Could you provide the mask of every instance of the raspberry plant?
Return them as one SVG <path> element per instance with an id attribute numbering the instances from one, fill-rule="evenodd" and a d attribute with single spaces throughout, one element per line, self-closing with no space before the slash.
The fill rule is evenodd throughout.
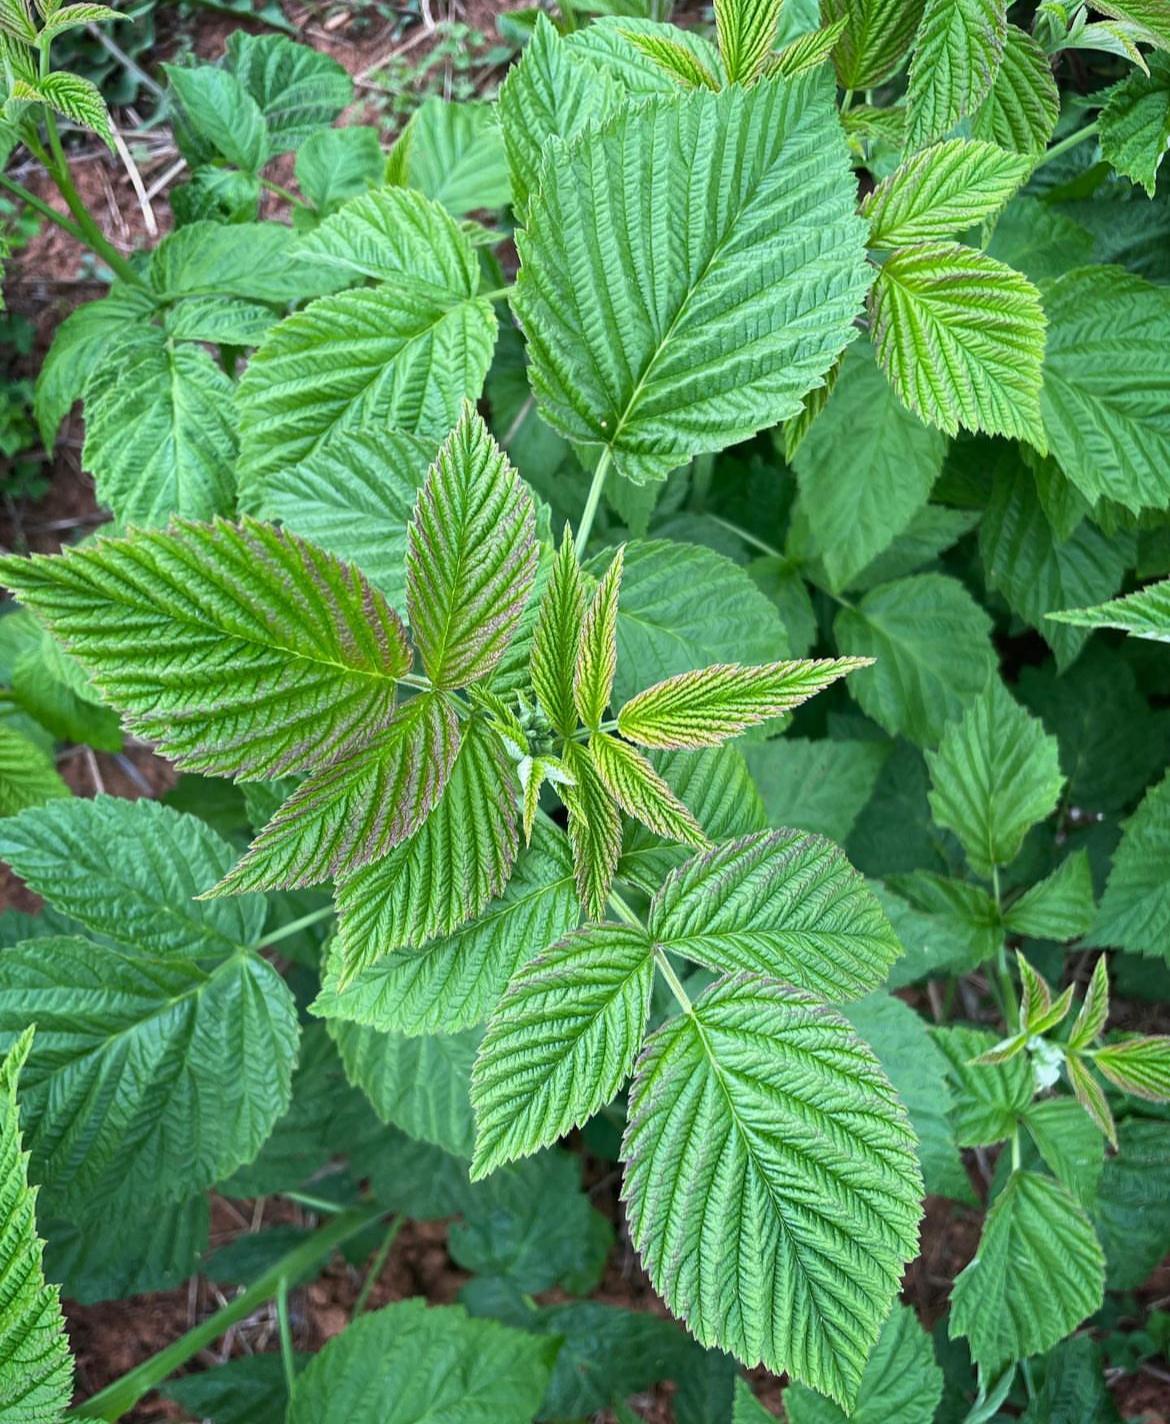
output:
<path id="1" fill-rule="evenodd" d="M 112 248 L 73 186 L 58 120 L 115 137 L 98 91 L 51 64 L 55 36 L 112 14 L 100 6 L 0 0 L 5 142 L 42 160 L 70 215 L 2 179 L 108 265 L 112 288 L 62 324 L 36 387 L 45 445 L 80 399 L 86 464 L 112 526 L 59 554 L 0 559 L 20 608 L 0 621 L 8 716 L 0 730 L 0 854 L 47 908 L 6 925 L 0 988 L 0 1419 L 119 1418 L 159 1385 L 197 1416 L 263 1398 L 288 1422 L 579 1419 L 672 1377 L 680 1424 L 768 1417 L 737 1367 L 782 1373 L 791 1421 L 1043 1418 L 1076 1370 L 1091 1410 L 1110 1410 L 1086 1323 L 1164 1255 L 1170 1041 L 1110 1029 L 1110 967 L 1135 991 L 1134 955 L 1166 956 L 1169 801 L 1163 665 L 1097 628 L 1170 639 L 1167 199 L 1157 175 L 1170 135 L 1170 11 L 1162 4 L 1084 6 L 823 1 L 819 14 L 718 0 L 713 34 L 645 18 L 538 15 L 495 104 L 424 102 L 385 154 L 373 128 L 331 126 L 354 94 L 338 64 L 282 36 L 233 35 L 222 63 L 167 67 L 172 121 L 189 176 L 172 195 L 174 231 L 130 259 Z M 55 1280 L 89 1301 L 173 1285 L 202 1258 L 211 1188 L 232 1197 L 286 1194 L 330 1218 L 175 1345 L 73 1407 Z M 459 1308 L 406 1301 L 364 1314 L 305 1365 L 291 1351 L 287 1290 L 393 1212 L 378 1268 L 403 1217 L 456 1217 L 448 1249 L 472 1277 Z M 588 1301 L 538 1305 L 541 1291 L 590 1294 L 612 1236 L 561 1142 L 619 1161 L 626 1227 L 654 1288 L 688 1331 Z M 953 1282 L 945 1364 L 900 1292 L 928 1193 L 985 1208 L 979 1250 Z M 118 750 L 124 733 L 146 742 L 181 773 L 168 803 L 72 797 L 52 764 L 54 742 Z M 280 1302 L 283 1352 L 167 1379 L 273 1295 Z M 1086 67 L 1103 84 L 1085 94 L 1056 80 Z M 289 203 L 291 222 L 259 216 L 266 191 Z M 265 173 L 292 152 L 295 194 Z"/>

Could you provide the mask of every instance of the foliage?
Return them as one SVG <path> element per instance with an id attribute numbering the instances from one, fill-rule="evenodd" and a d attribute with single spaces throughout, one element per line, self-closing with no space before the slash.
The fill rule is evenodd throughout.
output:
<path id="1" fill-rule="evenodd" d="M 1103 9 L 981 0 L 717 0 L 711 28 L 674 26 L 625 3 L 510 16 L 499 97 L 433 91 L 437 64 L 472 54 L 456 30 L 390 87 L 383 109 L 406 121 L 386 149 L 338 62 L 280 32 L 233 33 L 221 62 L 164 65 L 169 118 L 185 167 L 166 237 L 128 260 L 103 235 L 72 181 L 61 123 L 115 139 L 102 91 L 66 63 L 105 7 L 0 0 L 4 146 L 42 162 L 69 212 L 46 211 L 109 270 L 110 290 L 61 323 L 35 385 L 34 416 L 46 448 L 81 401 L 85 465 L 110 525 L 58 553 L 0 557 L 17 606 L 0 617 L 0 855 L 45 909 L 0 917 L 0 1340 L 0 1419 L 60 1421 L 69 1381 L 54 1280 L 85 1301 L 173 1286 L 195 1271 L 248 1283 L 191 1344 L 277 1297 L 282 1351 L 179 1377 L 167 1392 L 210 1419 L 526 1421 L 636 1415 L 631 1395 L 670 1379 L 679 1424 L 769 1418 L 741 1371 L 782 1373 L 792 1422 L 1060 1419 L 1065 1397 L 1109 1410 L 1093 1329 L 1116 1354 L 1118 1312 L 1170 1247 L 1166 1192 L 1170 1041 L 1139 1002 L 1168 952 L 1170 568 L 1169 22 L 1160 0 Z M 464 1282 L 459 1305 L 408 1300 L 365 1311 L 310 1359 L 294 1353 L 286 1298 L 339 1248 L 382 1268 L 403 1216 L 439 1222 Z M 900 1297 L 929 1192 L 981 1213 L 980 1237 L 934 1338 Z M 602 1161 L 647 1278 L 676 1321 L 595 1300 L 615 1225 L 582 1185 L 581 1153 Z M 210 1191 L 232 1198 L 293 1194 L 329 1219 L 313 1234 L 275 1228 L 207 1259 Z M 164 801 L 73 796 L 65 754 L 120 756 L 139 741 L 179 777 Z M 172 1350 L 87 1400 L 68 1417 L 117 1419 L 184 1361 Z M 1154 1319 L 1132 1334 L 1134 1359 L 1163 1339 Z"/>

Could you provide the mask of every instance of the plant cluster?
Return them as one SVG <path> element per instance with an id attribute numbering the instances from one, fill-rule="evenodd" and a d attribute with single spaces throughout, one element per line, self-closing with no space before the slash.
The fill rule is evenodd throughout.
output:
<path id="1" fill-rule="evenodd" d="M 0 558 L 20 608 L 0 618 L 0 855 L 46 906 L 0 922 L 0 1335 L 0 1420 L 117 1419 L 158 1386 L 198 1417 L 338 1424 L 582 1419 L 670 1378 L 679 1424 L 769 1419 L 740 1368 L 782 1374 L 792 1423 L 1117 1419 L 1100 1359 L 1147 1360 L 1166 1335 L 1155 1316 L 1125 1345 L 1134 1292 L 1170 1247 L 1170 1043 L 1132 1002 L 1167 994 L 1170 663 L 1155 645 L 1170 640 L 1170 202 L 1159 168 L 1170 137 L 1170 6 L 1155 0 L 1010 12 L 1006 0 L 716 1 L 713 36 L 635 15 L 535 17 L 495 102 L 426 99 L 385 154 L 372 126 L 334 126 L 355 95 L 340 65 L 280 34 L 233 34 L 222 61 L 165 67 L 186 179 L 172 194 L 174 231 L 130 259 L 112 249 L 72 183 L 60 120 L 113 137 L 97 87 L 51 63 L 56 37 L 112 15 L 99 5 L 0 0 L 6 139 L 42 160 L 70 215 L 1 180 L 98 255 L 112 287 L 62 323 L 35 387 L 45 447 L 80 399 L 86 468 L 112 524 L 59 554 Z M 406 1301 L 366 1312 L 308 1362 L 294 1353 L 287 1293 L 339 1248 L 381 1268 L 403 1218 L 453 1218 L 448 1249 L 471 1277 L 457 1307 Z M 74 1407 L 56 1286 L 85 1301 L 167 1287 L 197 1269 L 247 1289 L 171 1347 Z M 928 1194 L 982 1210 L 981 1239 L 932 1338 L 899 1297 Z M 613 1239 L 564 1140 L 616 1165 L 629 1236 L 674 1323 L 590 1301 Z M 180 773 L 165 801 L 72 797 L 53 764 L 59 743 L 116 751 L 127 735 L 150 745 Z M 206 1259 L 210 1190 L 233 1198 L 284 1193 L 327 1218 L 313 1236 Z M 169 1379 L 210 1341 L 276 1296 L 282 1352 Z M 265 189 L 285 199 L 288 219 L 258 219 Z M 292 154 L 294 192 L 270 176 Z"/>

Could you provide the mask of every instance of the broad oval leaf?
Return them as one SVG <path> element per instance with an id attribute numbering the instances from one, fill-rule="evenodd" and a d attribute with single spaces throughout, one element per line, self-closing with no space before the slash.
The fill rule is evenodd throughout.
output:
<path id="1" fill-rule="evenodd" d="M 874 88 L 895 70 L 907 52 L 921 17 L 924 0 L 820 0 L 820 15 L 823 25 L 842 19 L 846 25 L 832 55 L 840 84 L 845 88 L 859 90 Z"/>
<path id="2" fill-rule="evenodd" d="M 54 1209 L 95 1222 L 110 1210 L 128 1210 L 147 1200 L 179 1200 L 224 1178 L 255 1155 L 288 1104 L 300 1030 L 293 995 L 275 969 L 254 953 L 236 952 L 209 971 L 184 958 L 161 959 L 101 946 L 80 938 L 49 937 L 11 948 L 0 957 L 0 1044 L 6 1046 L 32 1021 L 39 1029 L 25 1072 L 23 1094 L 29 1109 L 28 1143 L 35 1173 Z"/>
<path id="3" fill-rule="evenodd" d="M 1037 289 L 1024 276 L 980 251 L 947 242 L 921 243 L 892 252 L 882 267 L 872 295 L 873 339 L 878 359 L 900 399 L 923 419 L 952 435 L 962 427 L 1027 440 L 1044 450 L 1045 443 L 1040 414 L 1041 370 L 1044 357 L 1046 320 Z"/>
<path id="4" fill-rule="evenodd" d="M 356 570 L 282 530 L 244 519 L 239 525 L 177 521 L 166 531 L 140 531 L 54 556 L 3 560 L 3 578 L 75 656 L 128 725 L 182 767 L 217 775 L 259 779 L 310 770 L 385 726 L 393 712 L 397 680 L 411 665 L 402 620 Z"/>
<path id="5" fill-rule="evenodd" d="M 528 337 L 532 382 L 542 414 L 556 429 L 585 449 L 610 451 L 616 470 L 637 482 L 660 478 L 698 452 L 716 450 L 797 413 L 806 391 L 821 384 L 835 357 L 853 336 L 853 322 L 869 282 L 862 252 L 865 231 L 854 211 L 855 190 L 827 79 L 816 74 L 789 81 L 773 79 L 625 110 L 574 142 L 551 144 L 525 231 L 517 236 L 522 261 L 513 303 Z"/>
<path id="6" fill-rule="evenodd" d="M 994 1374 L 1010 1361 L 1045 1352 L 1101 1306 L 1104 1286 L 1104 1255 L 1090 1221 L 1071 1194 L 1055 1181 L 1032 1172 L 1014 1171 L 986 1217 L 977 1256 L 955 1281 L 949 1330 L 951 1338 L 967 1337 L 974 1361 Z"/>
<path id="7" fill-rule="evenodd" d="M 1060 112 L 1060 98 L 1048 55 L 1028 32 L 1009 24 L 1006 31 L 1002 60 L 991 87 L 971 117 L 972 137 L 987 140 L 1022 154 L 1035 155 L 1043 152 L 1053 132 Z"/>
<path id="8" fill-rule="evenodd" d="M 624 1191 L 632 1236 L 658 1292 L 703 1345 L 727 1348 L 744 1363 L 791 1374 L 850 1408 L 858 1394 L 864 1366 L 898 1290 L 904 1263 L 916 1253 L 922 1190 L 913 1131 L 878 1062 L 845 1021 L 813 998 L 773 980 L 745 974 L 721 979 L 651 1037 L 636 1070 L 622 1152 L 626 1165 Z"/>
<path id="9" fill-rule="evenodd" d="M 881 983 L 902 948 L 878 900 L 836 846 L 822 837 L 788 830 L 761 832 L 729 842 L 696 856 L 671 873 L 652 899 L 647 929 L 660 946 L 721 972 L 749 971 L 789 982 L 832 1000 L 856 999 Z"/>
<path id="10" fill-rule="evenodd" d="M 469 403 L 450 437 L 444 442 L 421 490 L 407 539 L 407 603 L 413 636 L 433 686 L 458 689 L 488 676 L 503 656 L 516 631 L 536 578 L 537 560 L 534 507 L 530 494 Z"/>
<path id="11" fill-rule="evenodd" d="M 970 114 L 992 87 L 1002 61 L 1006 37 L 1008 0 L 926 0 L 908 78 L 906 139 L 912 149 L 947 135 L 962 116 Z"/>
<path id="12" fill-rule="evenodd" d="M 890 249 L 918 241 L 949 238 L 1000 210 L 1031 170 L 1030 159 L 1003 150 L 992 143 L 956 139 L 938 143 L 908 158 L 864 199 L 860 209 L 870 222 L 871 245 Z"/>
<path id="13" fill-rule="evenodd" d="M 581 1124 L 616 1096 L 632 1069 L 647 1025 L 653 974 L 652 943 L 644 931 L 624 925 L 599 924 L 572 933 L 528 963 L 513 980 L 488 1025 L 471 1076 L 471 1098 L 476 1124 L 472 1180 L 486 1176 L 502 1163 L 536 1152 Z"/>

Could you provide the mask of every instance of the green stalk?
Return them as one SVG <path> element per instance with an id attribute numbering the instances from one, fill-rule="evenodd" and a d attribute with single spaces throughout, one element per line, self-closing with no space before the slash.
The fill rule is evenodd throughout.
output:
<path id="1" fill-rule="evenodd" d="M 145 285 L 128 261 L 108 241 L 89 211 L 73 183 L 68 164 L 61 142 L 54 115 L 46 108 L 45 119 L 52 161 L 48 166 L 48 171 L 71 213 L 83 240 L 119 278 L 137 286 Z"/>
<path id="2" fill-rule="evenodd" d="M 301 1278 L 323 1263 L 335 1249 L 385 1214 L 377 1205 L 353 1209 L 338 1215 L 280 1259 L 240 1295 L 177 1340 L 67 1414 L 67 1420 L 102 1420 L 112 1424 L 134 1407 L 137 1402 L 226 1332 L 229 1327 L 245 1318 L 278 1293 L 282 1282 Z"/>
<path id="3" fill-rule="evenodd" d="M 1078 145 L 1086 139 L 1095 135 L 1098 129 L 1098 121 L 1094 120 L 1049 148 L 1040 157 L 1035 165 L 1034 171 L 1057 158 Z"/>
<path id="4" fill-rule="evenodd" d="M 295 1385 L 295 1367 L 294 1350 L 288 1296 L 289 1284 L 287 1276 L 282 1276 L 277 1285 L 277 1307 L 280 1345 L 283 1371 L 290 1399 Z"/>
<path id="5" fill-rule="evenodd" d="M 611 447 L 607 446 L 603 450 L 593 475 L 575 541 L 575 549 L 579 559 L 583 557 L 590 535 L 602 493 L 611 457 Z"/>
<path id="6" fill-rule="evenodd" d="M 47 220 L 52 222 L 66 232 L 76 241 L 84 243 L 86 239 L 80 229 L 69 219 L 62 215 L 25 187 L 0 173 L 0 185 Z"/>
<path id="7" fill-rule="evenodd" d="M 664 951 L 656 946 L 654 950 L 654 959 L 657 966 L 682 1011 L 688 1014 L 692 1013 L 692 1004 Z M 608 899 L 608 905 L 620 920 L 634 928 L 645 929 L 640 918 L 616 890 L 611 889 Z"/>
<path id="8" fill-rule="evenodd" d="M 351 1314 L 351 1319 L 356 1319 L 365 1310 L 374 1287 L 385 1265 L 394 1242 L 404 1222 L 403 1214 L 397 1214 L 392 1219 L 385 1235 L 369 1267 Z"/>
<path id="9" fill-rule="evenodd" d="M 267 948 L 334 914 L 336 908 L 331 904 L 308 913 L 275 930 L 254 947 L 256 952 Z"/>

